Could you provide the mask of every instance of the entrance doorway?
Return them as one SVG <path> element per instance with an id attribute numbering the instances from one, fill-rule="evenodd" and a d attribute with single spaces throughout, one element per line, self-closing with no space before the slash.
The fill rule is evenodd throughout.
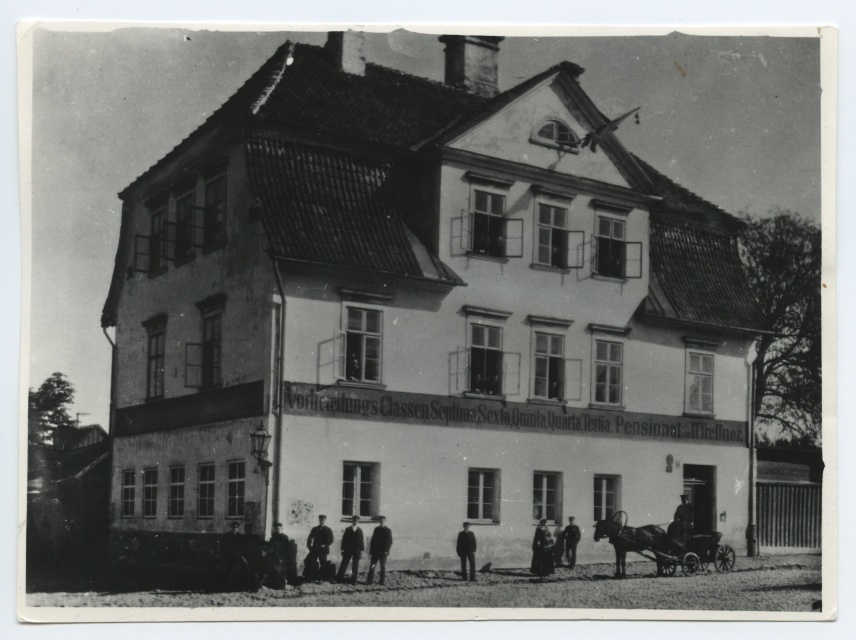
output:
<path id="1" fill-rule="evenodd" d="M 693 505 L 694 527 L 695 532 L 708 532 L 716 530 L 716 523 L 715 466 L 684 464 L 683 469 L 684 478 L 683 485 L 683 490 L 689 497 L 689 501 Z"/>

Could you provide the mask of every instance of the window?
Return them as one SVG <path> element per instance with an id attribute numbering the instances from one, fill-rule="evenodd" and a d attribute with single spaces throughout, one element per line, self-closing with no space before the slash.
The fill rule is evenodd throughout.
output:
<path id="1" fill-rule="evenodd" d="M 595 340 L 595 402 L 613 405 L 621 405 L 622 399 L 622 343 Z"/>
<path id="2" fill-rule="evenodd" d="M 594 480 L 594 521 L 611 519 L 615 512 L 619 510 L 618 497 L 618 476 L 595 475 Z"/>
<path id="3" fill-rule="evenodd" d="M 625 237 L 626 225 L 624 220 L 601 216 L 597 216 L 597 233 L 593 249 L 593 272 L 600 276 L 623 279 L 637 279 L 642 277 L 642 246 L 640 242 L 627 242 Z"/>
<path id="4" fill-rule="evenodd" d="M 148 335 L 147 392 L 147 398 L 162 398 L 164 395 L 164 357 L 165 335 L 165 324 L 161 322 L 149 328 Z"/>
<path id="5" fill-rule="evenodd" d="M 473 223 L 473 241 L 472 252 L 479 254 L 500 257 L 505 256 L 505 220 L 504 216 L 505 210 L 505 196 L 478 190 L 474 191 Z"/>
<path id="6" fill-rule="evenodd" d="M 477 521 L 499 523 L 499 470 L 470 469 L 468 475 L 468 492 L 467 519 Z"/>
<path id="7" fill-rule="evenodd" d="M 151 220 L 150 251 L 150 272 L 159 272 L 167 267 L 165 246 L 166 244 L 166 233 L 165 226 L 167 214 L 166 206 L 158 209 L 152 213 Z"/>
<path id="8" fill-rule="evenodd" d="M 213 518 L 214 514 L 215 478 L 215 467 L 214 463 L 204 463 L 199 465 L 198 474 L 198 493 L 197 518 Z"/>
<path id="9" fill-rule="evenodd" d="M 218 310 L 206 314 L 203 318 L 202 367 L 202 387 L 209 387 L 221 384 L 221 351 L 222 329 L 222 312 Z"/>
<path id="10" fill-rule="evenodd" d="M 195 201 L 193 191 L 190 191 L 176 198 L 175 248 L 176 260 L 181 260 L 192 256 L 195 243 L 195 227 L 194 223 L 195 219 Z"/>
<path id="11" fill-rule="evenodd" d="M 121 498 L 122 518 L 133 518 L 135 510 L 135 483 L 136 475 L 134 470 L 126 470 L 122 472 L 122 489 Z"/>
<path id="12" fill-rule="evenodd" d="M 143 518 L 155 518 L 157 514 L 158 486 L 158 468 L 150 468 L 144 470 L 143 485 Z"/>
<path id="13" fill-rule="evenodd" d="M 474 324 L 471 327 L 470 370 L 469 390 L 473 392 L 488 395 L 502 395 L 503 354 L 502 349 L 502 327 Z"/>
<path id="14" fill-rule="evenodd" d="M 561 268 L 567 267 L 567 239 L 566 224 L 567 210 L 563 208 L 545 204 L 539 204 L 539 210 L 537 230 L 538 245 L 536 263 Z"/>
<path id="15" fill-rule="evenodd" d="M 240 518 L 244 516 L 245 496 L 245 461 L 233 461 L 228 463 L 228 483 L 227 518 Z"/>
<path id="16" fill-rule="evenodd" d="M 540 142 L 546 142 L 565 147 L 569 147 L 578 145 L 578 140 L 567 124 L 558 120 L 549 120 L 540 127 L 534 136 L 534 140 Z"/>
<path id="17" fill-rule="evenodd" d="M 225 241 L 225 215 L 226 181 L 225 174 L 221 174 L 205 182 L 205 204 L 203 226 L 203 247 L 208 248 L 214 247 Z"/>
<path id="18" fill-rule="evenodd" d="M 564 400 L 564 371 L 565 367 L 564 354 L 564 337 L 545 333 L 535 332 L 534 370 L 534 388 L 533 393 L 534 397 L 558 400 Z"/>
<path id="19" fill-rule="evenodd" d="M 364 517 L 375 517 L 377 513 L 379 482 L 379 467 L 376 463 L 354 462 L 344 462 L 343 467 L 343 481 L 342 514 L 345 518 L 357 515 Z"/>
<path id="20" fill-rule="evenodd" d="M 533 520 L 545 519 L 560 522 L 562 518 L 561 510 L 562 494 L 562 474 L 553 472 L 535 472 L 533 478 Z"/>
<path id="21" fill-rule="evenodd" d="M 347 312 L 347 329 L 345 339 L 345 376 L 347 380 L 354 381 L 376 383 L 381 383 L 382 318 L 382 313 L 379 311 L 348 307 Z"/>
<path id="22" fill-rule="evenodd" d="M 705 354 L 694 352 L 688 352 L 687 375 L 687 411 L 695 413 L 713 413 L 713 393 L 714 359 L 712 354 Z"/>
<path id="23" fill-rule="evenodd" d="M 185 498 L 185 466 L 170 467 L 168 506 L 168 517 L 173 518 L 180 518 L 184 516 Z"/>

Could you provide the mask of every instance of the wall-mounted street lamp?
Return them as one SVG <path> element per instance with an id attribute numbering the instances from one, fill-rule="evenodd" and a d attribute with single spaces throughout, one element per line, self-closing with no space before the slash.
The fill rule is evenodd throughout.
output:
<path id="1" fill-rule="evenodd" d="M 251 453 L 258 463 L 259 467 L 264 471 L 266 484 L 268 480 L 268 471 L 272 464 L 268 459 L 268 455 L 267 451 L 271 441 L 272 437 L 265 429 L 262 422 L 257 430 L 250 435 L 251 441 Z"/>
<path id="2" fill-rule="evenodd" d="M 721 523 L 725 523 L 726 522 L 726 518 L 727 516 L 726 511 L 720 512 L 719 519 Z"/>

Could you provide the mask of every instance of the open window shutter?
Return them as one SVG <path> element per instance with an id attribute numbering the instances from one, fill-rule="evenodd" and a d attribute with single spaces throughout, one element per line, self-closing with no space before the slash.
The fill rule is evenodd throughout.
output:
<path id="1" fill-rule="evenodd" d="M 346 378 L 346 332 L 339 331 L 335 336 L 334 341 L 334 356 L 335 370 L 334 377 L 341 380 Z"/>
<path id="2" fill-rule="evenodd" d="M 493 522 L 499 524 L 501 521 L 501 515 L 500 511 L 501 503 L 501 473 L 497 470 L 494 475 L 494 489 Z"/>
<path id="3" fill-rule="evenodd" d="M 599 273 L 598 266 L 598 236 L 592 236 L 591 241 L 591 272 L 595 274 Z"/>
<path id="4" fill-rule="evenodd" d="M 642 242 L 629 242 L 625 244 L 625 277 L 629 279 L 642 278 Z"/>
<path id="5" fill-rule="evenodd" d="M 584 267 L 584 253 L 585 231 L 567 231 L 567 258 L 566 267 L 570 269 L 579 269 Z"/>
<path id="6" fill-rule="evenodd" d="M 579 401 L 582 397 L 582 361 L 579 359 L 565 359 L 564 384 L 564 394 L 563 399 L 569 401 Z"/>
<path id="7" fill-rule="evenodd" d="M 505 257 L 522 257 L 523 253 L 523 220 L 519 219 L 509 219 L 505 221 Z"/>
<path id="8" fill-rule="evenodd" d="M 163 241 L 164 243 L 162 256 L 164 256 L 165 260 L 172 261 L 176 260 L 176 225 L 172 222 L 165 222 L 164 228 Z"/>
<path id="9" fill-rule="evenodd" d="M 200 248 L 204 246 L 204 227 L 205 209 L 202 207 L 194 207 L 192 217 L 191 215 L 192 225 L 190 237 L 191 245 L 195 248 Z"/>
<path id="10" fill-rule="evenodd" d="M 460 346 L 457 350 L 449 354 L 449 380 L 450 394 L 457 394 L 465 392 L 469 389 L 469 349 Z"/>
<path id="11" fill-rule="evenodd" d="M 503 368 L 502 393 L 506 396 L 515 396 L 520 394 L 520 368 L 521 354 L 517 353 L 507 353 L 503 352 Z"/>
<path id="12" fill-rule="evenodd" d="M 452 243 L 451 250 L 452 255 L 460 255 L 471 250 L 472 244 L 471 245 L 472 214 L 468 212 L 462 212 L 462 216 L 457 218 L 453 218 L 451 222 L 451 239 Z"/>
<path id="13" fill-rule="evenodd" d="M 134 270 L 140 272 L 148 273 L 150 269 L 150 237 L 148 236 L 137 235 L 135 242 L 135 253 Z"/>
<path id="14" fill-rule="evenodd" d="M 203 345 L 199 343 L 186 343 L 185 364 L 185 387 L 194 388 L 202 388 L 203 351 Z"/>

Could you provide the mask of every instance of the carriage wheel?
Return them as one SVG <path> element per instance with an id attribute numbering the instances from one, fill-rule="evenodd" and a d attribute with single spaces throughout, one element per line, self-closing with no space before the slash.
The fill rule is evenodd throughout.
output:
<path id="1" fill-rule="evenodd" d="M 675 576 L 677 566 L 677 562 L 667 560 L 663 561 L 662 568 L 663 575 L 667 577 Z"/>
<path id="2" fill-rule="evenodd" d="M 627 525 L 628 519 L 628 514 L 624 511 L 616 511 L 611 518 L 611 522 L 618 525 L 623 528 Z"/>
<path id="3" fill-rule="evenodd" d="M 717 571 L 717 572 L 726 573 L 732 570 L 736 561 L 736 555 L 733 549 L 727 545 L 717 547 L 714 560 L 714 565 Z"/>
<path id="4" fill-rule="evenodd" d="M 699 572 L 701 563 L 699 557 L 695 553 L 689 552 L 684 555 L 682 561 L 681 566 L 682 570 L 685 575 L 693 575 Z"/>

